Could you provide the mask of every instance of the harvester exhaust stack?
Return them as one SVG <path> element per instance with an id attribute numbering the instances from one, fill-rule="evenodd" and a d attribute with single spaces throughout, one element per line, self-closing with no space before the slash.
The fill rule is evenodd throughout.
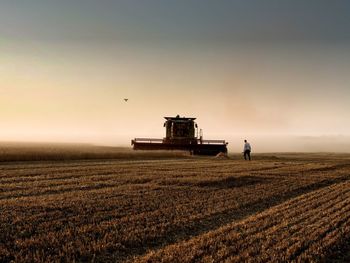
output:
<path id="1" fill-rule="evenodd" d="M 134 150 L 183 150 L 188 151 L 192 154 L 201 155 L 216 155 L 221 152 L 227 154 L 227 145 L 228 143 L 223 140 L 203 140 L 203 132 L 200 128 L 198 139 L 198 125 L 193 121 L 197 118 L 189 118 L 181 117 L 178 115 L 175 117 L 164 117 L 166 120 L 164 124 L 166 131 L 166 137 L 162 139 L 144 138 L 136 138 L 131 141 Z"/>

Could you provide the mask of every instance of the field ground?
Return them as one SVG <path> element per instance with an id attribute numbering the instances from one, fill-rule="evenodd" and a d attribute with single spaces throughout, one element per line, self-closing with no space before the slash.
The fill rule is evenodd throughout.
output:
<path id="1" fill-rule="evenodd" d="M 0 262 L 64 262 L 79 261 L 110 262 L 237 262 L 253 260 L 257 262 L 275 261 L 326 261 L 332 259 L 342 262 L 348 261 L 347 246 L 350 236 L 350 154 L 259 154 L 250 162 L 241 161 L 241 156 L 231 156 L 230 160 L 210 157 L 169 156 L 161 159 L 156 153 L 148 157 L 143 154 L 114 159 L 50 161 L 23 161 L 9 162 L 4 159 L 0 166 Z"/>

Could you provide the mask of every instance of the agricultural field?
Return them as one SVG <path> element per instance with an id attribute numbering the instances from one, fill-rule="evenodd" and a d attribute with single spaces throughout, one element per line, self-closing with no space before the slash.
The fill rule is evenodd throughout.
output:
<path id="1" fill-rule="evenodd" d="M 11 159 L 0 153 L 0 262 L 204 262 L 281 261 L 329 261 L 346 262 L 350 258 L 347 253 L 350 234 L 350 154 L 257 154 L 251 162 L 241 160 L 241 156 L 232 155 L 228 158 L 194 157 L 179 153 L 122 153 L 120 159 L 115 151 L 106 155 L 96 152 L 87 159 L 79 160 L 79 154 L 70 160 L 68 154 L 61 158 L 56 152 L 50 157 L 39 161 L 40 154 L 32 160 L 27 155 L 17 159 L 14 152 Z"/>

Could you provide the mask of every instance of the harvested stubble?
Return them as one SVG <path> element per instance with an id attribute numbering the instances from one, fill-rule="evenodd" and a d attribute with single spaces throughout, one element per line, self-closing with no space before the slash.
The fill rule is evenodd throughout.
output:
<path id="1" fill-rule="evenodd" d="M 137 258 L 134 262 L 244 262 L 254 259 L 255 262 L 319 262 L 335 248 L 350 237 L 350 182 L 345 182 L 303 195 L 263 212 L 236 223 L 231 224 L 216 230 L 184 242 L 166 247 L 156 252 L 152 252 L 141 258 Z"/>
<path id="2" fill-rule="evenodd" d="M 308 161 L 298 160 L 289 161 L 287 157 L 280 159 L 264 157 L 261 161 L 246 162 L 235 160 L 219 160 L 211 158 L 174 159 L 164 160 L 107 160 L 89 161 L 8 163 L 0 166 L 0 261 L 35 262 L 62 261 L 83 261 L 110 262 L 130 260 L 147 252 L 178 243 L 214 230 L 252 215 L 297 196 L 348 180 L 349 166 L 348 157 L 335 158 L 330 160 L 323 156 Z M 273 241 L 273 231 L 266 245 Z M 224 255 L 227 248 L 223 248 L 220 253 Z M 292 242 L 288 249 L 294 249 Z M 316 200 L 319 192 L 314 192 Z M 296 223 L 300 228 L 304 225 Z"/>

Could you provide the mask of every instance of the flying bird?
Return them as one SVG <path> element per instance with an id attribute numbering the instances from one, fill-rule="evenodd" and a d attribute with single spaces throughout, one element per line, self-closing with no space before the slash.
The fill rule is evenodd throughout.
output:
<path id="1" fill-rule="evenodd" d="M 124 101 L 127 102 L 128 100 L 128 98 L 125 98 Z"/>

